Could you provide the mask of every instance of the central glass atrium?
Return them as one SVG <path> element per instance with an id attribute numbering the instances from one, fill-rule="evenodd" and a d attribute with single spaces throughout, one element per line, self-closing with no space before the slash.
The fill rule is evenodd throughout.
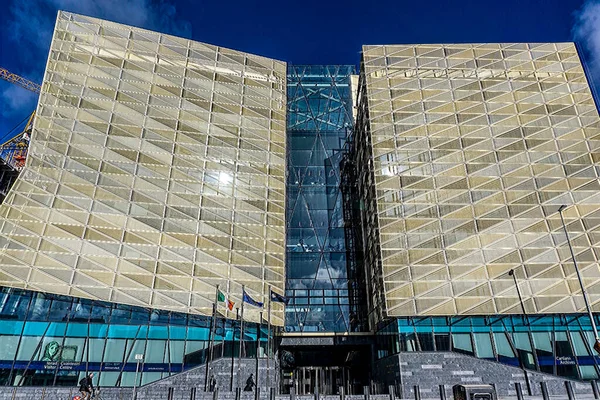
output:
<path id="1" fill-rule="evenodd" d="M 350 330 L 350 314 L 344 221 L 342 209 L 340 166 L 346 142 L 352 126 L 352 97 L 349 77 L 355 73 L 355 66 L 288 66 L 287 87 L 288 111 L 287 129 L 288 151 L 287 207 L 286 294 L 290 299 L 286 312 L 285 325 L 288 332 L 344 332 Z"/>

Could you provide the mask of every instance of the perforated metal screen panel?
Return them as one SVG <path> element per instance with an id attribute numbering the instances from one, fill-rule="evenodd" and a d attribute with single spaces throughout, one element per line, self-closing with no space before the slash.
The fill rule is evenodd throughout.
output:
<path id="1" fill-rule="evenodd" d="M 0 285 L 191 313 L 210 314 L 217 284 L 227 297 L 240 304 L 242 283 L 254 300 L 267 301 L 269 285 L 282 294 L 284 286 L 286 64 L 279 61 L 105 21 L 61 12 L 58 17 L 39 104 L 26 166 L 0 210 Z M 274 304 L 272 323 L 283 325 L 283 305 Z M 260 310 L 247 306 L 246 319 L 258 320 Z M 219 312 L 231 316 L 230 311 L 220 302 Z"/>

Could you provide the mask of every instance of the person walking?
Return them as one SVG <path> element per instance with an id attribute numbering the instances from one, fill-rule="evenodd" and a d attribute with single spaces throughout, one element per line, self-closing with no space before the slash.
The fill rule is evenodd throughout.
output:
<path id="1" fill-rule="evenodd" d="M 252 372 L 246 382 L 246 386 L 244 387 L 244 391 L 252 391 L 255 386 L 256 386 L 253 377 L 253 375 Z"/>
<path id="2" fill-rule="evenodd" d="M 217 388 L 217 383 L 216 379 L 214 375 L 211 375 L 209 382 L 209 390 L 210 392 L 214 392 Z"/>
<path id="3" fill-rule="evenodd" d="M 92 383 L 93 373 L 89 373 L 88 375 L 81 379 L 79 383 L 80 385 L 79 391 L 81 392 L 81 400 L 83 400 L 91 398 L 92 391 L 94 390 L 93 381 Z"/>

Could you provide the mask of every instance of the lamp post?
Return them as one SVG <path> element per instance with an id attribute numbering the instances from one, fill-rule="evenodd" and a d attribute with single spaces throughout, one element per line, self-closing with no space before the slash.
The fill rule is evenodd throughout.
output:
<path id="1" fill-rule="evenodd" d="M 135 354 L 136 366 L 135 379 L 132 394 L 132 399 L 135 400 L 136 398 L 136 391 L 138 384 L 138 375 L 141 361 L 142 363 L 143 361 L 144 355 L 142 354 Z"/>
<path id="2" fill-rule="evenodd" d="M 578 267 L 573 249 L 570 240 L 569 236 L 563 216 L 562 211 L 568 206 L 564 205 L 561 205 L 558 210 L 570 252 L 571 256 L 577 276 L 582 292 L 583 299 L 589 316 L 593 331 L 595 339 L 594 350 L 600 354 L 600 339 L 592 311 L 589 302 L 586 289 L 585 289 L 581 275 Z"/>
<path id="3" fill-rule="evenodd" d="M 508 273 L 511 277 L 512 276 L 514 281 L 518 296 L 523 313 L 523 318 L 527 325 L 529 324 L 528 316 L 525 308 L 523 300 L 514 270 L 515 269 L 511 269 Z"/>

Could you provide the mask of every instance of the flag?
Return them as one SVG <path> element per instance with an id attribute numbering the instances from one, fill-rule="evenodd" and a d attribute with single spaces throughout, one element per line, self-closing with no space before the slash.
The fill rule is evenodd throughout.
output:
<path id="1" fill-rule="evenodd" d="M 217 294 L 217 301 L 226 303 L 227 308 L 231 311 L 232 311 L 235 305 L 235 304 L 233 301 L 226 299 L 225 295 L 219 290 Z"/>
<path id="2" fill-rule="evenodd" d="M 256 301 L 249 296 L 244 289 L 243 294 L 243 302 L 245 302 L 251 305 L 258 307 L 263 307 L 263 303 L 261 302 Z"/>
<path id="3" fill-rule="evenodd" d="M 278 302 L 283 303 L 287 305 L 288 301 L 288 298 L 275 292 L 271 290 L 270 295 L 270 300 L 273 302 Z"/>

